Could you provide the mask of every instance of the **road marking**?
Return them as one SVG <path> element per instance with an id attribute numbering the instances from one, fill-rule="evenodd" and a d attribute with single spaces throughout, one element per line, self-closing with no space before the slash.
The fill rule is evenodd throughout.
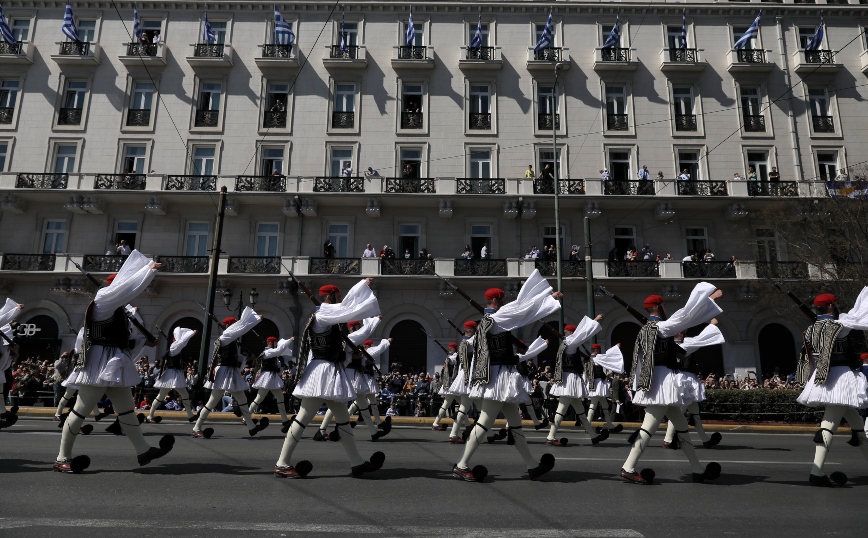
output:
<path id="1" fill-rule="evenodd" d="M 803 461 L 794 462 L 774 461 L 730 460 L 716 460 L 717 463 L 738 464 L 757 464 L 780 465 L 809 465 Z M 571 457 L 557 457 L 556 460 L 587 461 L 623 461 L 623 458 L 593 458 Z M 641 462 L 652 463 L 669 463 L 681 461 L 677 459 L 671 459 L 667 460 L 661 459 L 642 459 Z M 827 462 L 823 465 L 840 465 L 840 463 L 831 462 Z"/>
<path id="2" fill-rule="evenodd" d="M 364 525 L 269 523 L 229 522 L 179 522 L 132 520 L 20 518 L 0 518 L 0 529 L 8 529 L 28 527 L 87 528 L 137 529 L 153 529 L 234 531 L 280 532 L 299 533 L 380 534 L 419 536 L 432 534 L 432 527 L 409 527 L 401 525 L 393 527 Z M 441 537 L 489 538 L 491 536 L 523 538 L 530 536 L 546 538 L 567 538 L 571 537 L 590 538 L 643 538 L 643 534 L 631 529 L 570 529 L 572 530 L 495 528 L 447 528 L 437 527 L 436 534 Z"/>

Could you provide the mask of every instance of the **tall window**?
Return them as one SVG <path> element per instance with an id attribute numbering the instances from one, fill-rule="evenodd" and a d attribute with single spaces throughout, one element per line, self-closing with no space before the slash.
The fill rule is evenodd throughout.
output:
<path id="1" fill-rule="evenodd" d="M 421 166 L 422 150 L 415 148 L 402 148 L 400 153 L 401 159 L 402 178 L 421 178 Z"/>
<path id="2" fill-rule="evenodd" d="M 814 36 L 816 29 L 813 27 L 798 27 L 799 35 L 799 45 L 801 49 L 804 49 Z"/>
<path id="3" fill-rule="evenodd" d="M 828 181 L 835 180 L 838 174 L 838 152 L 835 151 L 817 152 L 817 160 L 819 169 L 820 179 L 823 181 Z"/>
<path id="4" fill-rule="evenodd" d="M 491 178 L 491 151 L 487 150 L 476 150 L 470 152 L 470 177 L 484 179 Z"/>
<path id="5" fill-rule="evenodd" d="M 422 85 L 415 84 L 413 85 L 403 85 L 403 100 L 404 112 L 411 113 L 419 113 L 424 112 L 423 107 L 423 89 Z"/>
<path id="6" fill-rule="evenodd" d="M 59 144 L 56 148 L 54 172 L 57 173 L 70 173 L 74 172 L 75 166 L 75 162 L 77 151 L 77 146 L 69 144 Z"/>
<path id="7" fill-rule="evenodd" d="M 356 46 L 359 44 L 358 35 L 358 23 L 354 22 L 345 22 L 344 27 L 344 32 L 347 38 L 347 46 Z M 340 43 L 340 26 L 338 26 L 338 35 L 337 42 Z"/>
<path id="8" fill-rule="evenodd" d="M 743 116 L 758 116 L 762 115 L 761 110 L 761 102 L 759 88 L 755 87 L 741 87 L 741 99 Z"/>
<path id="9" fill-rule="evenodd" d="M 281 147 L 266 147 L 262 149 L 262 156 L 261 171 L 262 175 L 282 175 L 285 173 L 284 166 L 284 149 Z"/>
<path id="10" fill-rule="evenodd" d="M 144 174 L 146 171 L 145 167 L 146 153 L 146 146 L 142 145 L 126 145 L 124 153 L 124 161 L 122 173 L 135 174 Z"/>
<path id="11" fill-rule="evenodd" d="M 9 144 L 6 142 L 0 142 L 0 172 L 5 171 L 6 169 L 6 162 L 8 158 L 8 152 Z"/>
<path id="12" fill-rule="evenodd" d="M 227 36 L 227 21 L 209 21 L 212 29 L 216 36 L 216 40 L 215 43 L 220 44 L 224 44 L 228 42 L 226 40 Z"/>
<path id="13" fill-rule="evenodd" d="M 732 29 L 733 34 L 733 38 L 732 42 L 733 44 L 741 38 L 748 30 L 749 26 L 734 26 Z M 750 50 L 754 50 L 758 49 L 757 37 L 751 37 L 749 41 L 745 46 L 744 49 Z"/>
<path id="14" fill-rule="evenodd" d="M 66 220 L 60 220 L 47 219 L 44 224 L 43 237 L 43 247 L 42 252 L 46 254 L 51 254 L 63 252 L 64 248 L 66 232 Z"/>
<path id="15" fill-rule="evenodd" d="M 148 40 L 153 43 L 162 41 L 162 37 L 161 33 L 162 29 L 162 21 L 158 19 L 152 20 L 143 20 L 142 23 L 143 34 L 147 36 Z M 159 37 L 155 40 L 158 35 Z"/>
<path id="16" fill-rule="evenodd" d="M 562 180 L 563 177 L 563 170 L 560 166 L 561 162 L 561 150 L 557 149 L 557 155 L 555 156 L 554 152 L 550 149 L 541 149 L 539 152 L 539 159 L 538 170 L 542 173 L 546 165 L 550 165 L 552 171 L 557 171 L 557 177 Z"/>
<path id="17" fill-rule="evenodd" d="M 267 98 L 266 102 L 267 110 L 274 112 L 285 112 L 287 103 L 289 84 L 268 84 L 267 89 Z"/>
<path id="18" fill-rule="evenodd" d="M 825 89 L 818 89 L 809 89 L 810 110 L 813 117 L 825 117 L 830 116 L 829 109 L 829 100 Z"/>
<path id="19" fill-rule="evenodd" d="M 559 242 L 559 247 L 564 258 L 565 248 L 565 235 L 563 226 L 560 227 L 559 239 L 556 235 L 556 226 L 543 226 L 543 245 L 547 247 L 552 246 Z"/>
<path id="20" fill-rule="evenodd" d="M 419 47 L 424 46 L 424 23 L 415 22 L 414 25 L 414 29 L 415 33 L 413 43 L 410 45 Z M 409 27 L 409 23 L 405 23 L 403 26 L 403 34 L 400 40 L 401 45 L 407 45 L 406 40 L 407 31 Z"/>
<path id="21" fill-rule="evenodd" d="M 492 259 L 493 255 L 491 238 L 492 236 L 492 227 L 489 225 L 471 225 L 471 249 L 476 259 L 479 259 L 481 255 L 481 250 L 484 245 L 488 244 L 488 257 Z"/>
<path id="22" fill-rule="evenodd" d="M 757 251 L 757 260 L 764 262 L 775 262 L 779 260 L 779 255 L 777 241 L 775 231 L 772 229 L 756 229 Z"/>
<path id="23" fill-rule="evenodd" d="M 349 224 L 328 224 L 328 240 L 335 246 L 335 257 L 342 258 L 348 257 L 349 247 Z"/>
<path id="24" fill-rule="evenodd" d="M 675 116 L 686 116 L 693 115 L 693 91 L 691 87 L 674 87 L 673 92 L 675 112 Z"/>
<path id="25" fill-rule="evenodd" d="M 417 224 L 401 224 L 399 227 L 399 245 L 400 251 L 396 253 L 397 256 L 402 257 L 404 256 L 407 250 L 409 250 L 410 256 L 412 258 L 416 257 L 420 249 L 419 240 L 421 233 L 421 226 Z"/>
<path id="26" fill-rule="evenodd" d="M 14 109 L 17 101 L 17 97 L 19 90 L 19 80 L 3 80 L 0 84 L 0 108 Z"/>
<path id="27" fill-rule="evenodd" d="M 189 222 L 187 226 L 186 247 L 185 256 L 207 256 L 207 246 L 209 226 L 208 222 Z"/>
<path id="28" fill-rule="evenodd" d="M 191 174 L 196 175 L 213 175 L 215 171 L 215 160 L 216 148 L 212 146 L 207 146 L 203 147 L 195 147 L 194 150 Z"/>
<path id="29" fill-rule="evenodd" d="M 699 152 L 691 150 L 678 150 L 678 173 L 685 169 L 687 169 L 692 180 L 698 181 L 702 180 L 699 164 Z"/>
<path id="30" fill-rule="evenodd" d="M 486 47 L 490 46 L 489 29 L 489 24 L 484 22 L 481 26 L 481 34 L 482 38 L 481 47 Z M 469 29 L 469 33 L 468 44 L 472 42 L 476 34 L 477 28 L 477 22 L 473 22 L 468 25 Z"/>
<path id="31" fill-rule="evenodd" d="M 330 169 L 330 175 L 333 177 L 341 177 L 341 171 L 347 167 L 351 169 L 353 168 L 352 160 L 353 152 L 352 148 L 331 148 Z"/>
<path id="32" fill-rule="evenodd" d="M 355 84 L 337 84 L 335 90 L 335 95 L 334 112 L 354 112 Z"/>
<path id="33" fill-rule="evenodd" d="M 489 85 L 472 85 L 470 91 L 470 113 L 486 114 L 490 113 L 491 94 Z"/>
<path id="34" fill-rule="evenodd" d="M 707 229 L 703 227 L 701 228 L 687 228 L 685 233 L 687 248 L 688 252 L 693 252 L 699 254 L 705 253 L 705 252 L 708 247 Z"/>
<path id="35" fill-rule="evenodd" d="M 626 181 L 632 179 L 633 176 L 630 170 L 630 151 L 612 151 L 609 155 L 609 167 L 611 180 L 618 181 Z"/>
<path id="36" fill-rule="evenodd" d="M 80 20 L 77 24 L 78 33 L 79 37 L 82 42 L 95 42 L 96 20 Z"/>
<path id="37" fill-rule="evenodd" d="M 133 88 L 133 92 L 130 107 L 133 110 L 151 110 L 155 91 L 155 87 L 153 83 L 149 82 L 135 82 Z"/>
<path id="38" fill-rule="evenodd" d="M 30 19 L 14 19 L 12 26 L 12 31 L 16 41 L 26 41 L 29 39 L 30 23 L 31 23 Z"/>
<path id="39" fill-rule="evenodd" d="M 117 221 L 115 231 L 115 243 L 119 243 L 123 239 L 131 249 L 135 249 L 137 243 L 138 225 L 138 221 Z"/>
<path id="40" fill-rule="evenodd" d="M 615 227 L 614 232 L 614 244 L 615 242 L 614 257 L 614 261 L 623 261 L 624 256 L 630 248 L 636 248 L 636 244 L 637 242 L 635 228 L 633 227 Z"/>
<path id="41" fill-rule="evenodd" d="M 256 246 L 256 256 L 277 256 L 277 248 L 279 232 L 279 225 L 276 223 L 259 223 L 257 227 Z"/>
<path id="42" fill-rule="evenodd" d="M 71 109 L 83 109 L 88 85 L 87 81 L 68 81 L 66 84 L 66 90 L 64 100 L 64 108 Z"/>
<path id="43" fill-rule="evenodd" d="M 220 102 L 222 90 L 222 83 L 207 83 L 203 82 L 200 89 L 199 104 L 199 110 L 210 110 L 215 111 L 220 109 Z"/>
<path id="44" fill-rule="evenodd" d="M 542 35 L 545 30 L 546 24 L 535 24 L 535 34 L 533 43 L 530 45 L 534 46 L 538 43 Z M 557 31 L 555 33 L 553 41 L 552 46 L 555 46 L 555 40 L 557 37 Z"/>
<path id="45" fill-rule="evenodd" d="M 609 130 L 628 130 L 626 107 L 626 90 L 624 86 L 606 85 L 605 91 L 606 101 L 606 128 Z"/>
<path id="46" fill-rule="evenodd" d="M 539 114 L 544 114 L 548 115 L 556 113 L 556 103 L 554 102 L 553 87 L 549 86 L 538 86 L 538 100 Z"/>
<path id="47" fill-rule="evenodd" d="M 762 181 L 768 181 L 768 169 L 769 171 L 768 159 L 769 155 L 767 151 L 747 152 L 748 166 L 753 168 L 757 175 L 757 180 Z"/>

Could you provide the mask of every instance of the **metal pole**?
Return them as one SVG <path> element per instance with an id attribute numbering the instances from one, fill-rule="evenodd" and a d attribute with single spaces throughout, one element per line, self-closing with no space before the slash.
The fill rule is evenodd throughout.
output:
<path id="1" fill-rule="evenodd" d="M 557 117 L 556 113 L 558 102 L 558 77 L 563 64 L 561 63 L 555 63 L 555 76 L 553 90 L 553 101 L 551 109 L 552 113 L 553 151 L 554 204 L 556 236 L 556 270 L 557 290 L 563 292 L 562 279 L 562 262 L 561 233 L 559 209 L 559 187 L 558 172 L 559 162 L 557 150 Z M 559 310 L 559 330 L 562 335 L 564 332 L 564 325 L 563 301 L 561 298 L 561 307 Z"/>
<path id="2" fill-rule="evenodd" d="M 595 317 L 595 304 L 593 284 L 592 250 L 590 228 L 590 217 L 584 216 L 584 231 L 585 253 L 586 287 L 588 317 L 592 319 Z M 591 343 L 596 343 L 596 336 L 594 336 Z"/>
<path id="3" fill-rule="evenodd" d="M 199 373 L 199 379 L 202 384 L 206 380 L 205 376 L 209 365 L 212 325 L 211 315 L 213 314 L 218 268 L 222 238 L 224 211 L 227 189 L 224 185 L 219 192 L 218 211 L 215 227 L 215 231 L 211 254 L 210 269 L 206 307 L 203 323 L 203 335 L 200 348 Z"/>

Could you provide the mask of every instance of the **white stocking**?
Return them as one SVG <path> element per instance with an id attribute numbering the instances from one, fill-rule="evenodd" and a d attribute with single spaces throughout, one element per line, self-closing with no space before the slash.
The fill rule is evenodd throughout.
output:
<path id="1" fill-rule="evenodd" d="M 184 386 L 180 388 L 175 388 L 175 390 L 179 395 L 179 401 L 183 406 L 187 413 L 188 418 L 192 418 L 194 415 L 192 407 L 192 402 L 190 401 L 188 392 Z M 185 400 L 188 403 L 184 404 Z"/>
<path id="2" fill-rule="evenodd" d="M 439 426 L 440 420 L 447 415 L 448 411 L 452 404 L 455 400 L 455 397 L 450 395 L 446 395 L 437 416 L 433 422 L 433 426 Z"/>
<path id="3" fill-rule="evenodd" d="M 584 402 L 579 399 L 573 401 L 573 405 L 578 419 L 582 425 L 585 429 L 587 434 L 592 438 L 596 436 L 596 434 L 589 420 L 588 415 L 585 409 Z"/>
<path id="4" fill-rule="evenodd" d="M 67 406 L 69 402 L 75 394 L 77 390 L 69 387 L 67 387 L 64 394 L 61 398 L 56 412 L 56 416 L 61 416 L 63 409 Z"/>
<path id="5" fill-rule="evenodd" d="M 308 398 L 304 398 L 301 402 L 299 411 L 294 418 L 285 438 L 279 458 L 276 465 L 278 466 L 287 467 L 291 466 L 291 459 L 295 449 L 302 437 L 305 428 L 310 422 L 322 404 L 324 400 Z"/>
<path id="6" fill-rule="evenodd" d="M 285 423 L 288 419 L 283 393 L 281 389 L 271 389 L 271 393 L 276 401 L 278 410 L 281 416 L 281 421 Z"/>
<path id="7" fill-rule="evenodd" d="M 681 409 L 674 406 L 669 406 L 667 410 L 667 416 L 671 417 L 670 422 L 676 428 L 676 434 L 682 450 L 689 461 L 693 473 L 703 473 L 705 469 L 699 461 L 689 437 L 689 427 Z"/>
<path id="8" fill-rule="evenodd" d="M 469 396 L 463 395 L 459 398 L 460 403 L 459 408 L 456 414 L 452 429 L 450 433 L 450 437 L 460 437 L 459 431 L 460 432 L 463 425 L 468 416 L 467 414 L 471 406 L 471 401 Z"/>
<path id="9" fill-rule="evenodd" d="M 200 412 L 199 417 L 192 431 L 198 432 L 202 431 L 202 427 L 210 413 L 217 409 L 217 405 L 221 404 L 223 393 L 223 389 L 213 389 L 210 398 Z"/>
<path id="10" fill-rule="evenodd" d="M 259 388 L 253 402 L 250 405 L 249 409 L 250 413 L 259 413 L 259 407 L 265 399 L 269 393 L 269 389 L 263 388 Z"/>
<path id="11" fill-rule="evenodd" d="M 159 404 L 164 404 L 167 395 L 171 392 L 172 388 L 161 388 L 156 398 L 152 402 L 148 417 L 149 420 L 153 420 L 155 411 Z"/>
<path id="12" fill-rule="evenodd" d="M 538 467 L 537 461 L 531 456 L 523 430 L 519 410 L 517 405 L 507 403 L 502 406 L 502 411 L 507 421 L 510 433 L 513 435 L 514 445 L 524 460 L 526 465 L 529 470 Z"/>
<path id="13" fill-rule="evenodd" d="M 364 464 L 365 460 L 361 456 L 357 449 L 351 427 L 349 425 L 349 416 L 346 404 L 345 402 L 326 401 L 327 406 L 332 410 L 336 421 L 337 428 L 340 432 L 340 442 L 343 446 L 352 467 Z"/>
<path id="14" fill-rule="evenodd" d="M 231 392 L 232 396 L 238 403 L 240 412 L 245 420 L 246 424 L 249 429 L 252 429 L 254 426 L 250 412 L 246 394 L 242 390 L 237 392 Z"/>
<path id="15" fill-rule="evenodd" d="M 811 474 L 818 476 L 824 476 L 823 468 L 828 451 L 834 434 L 837 430 L 841 420 L 845 413 L 845 408 L 841 406 L 831 405 L 826 405 L 820 432 L 822 435 L 823 442 L 816 444 L 815 458 L 811 470 Z"/>
<path id="16" fill-rule="evenodd" d="M 353 401 L 348 410 L 348 413 L 351 417 L 355 415 L 359 410 L 359 406 L 357 403 L 357 401 Z M 357 395 L 358 397 L 358 392 Z"/>
<path id="17" fill-rule="evenodd" d="M 559 398 L 559 403 L 551 424 L 548 440 L 556 440 L 556 435 L 560 425 L 564 419 L 567 411 L 573 399 L 569 397 L 561 396 Z"/>
<path id="18" fill-rule="evenodd" d="M 321 422 L 320 427 L 320 431 L 325 435 L 328 426 L 332 419 L 334 414 L 330 408 L 328 408 Z"/>
<path id="19" fill-rule="evenodd" d="M 611 414 L 609 410 L 608 402 L 606 398 L 598 396 L 590 397 L 590 404 L 588 412 L 588 417 L 592 420 L 595 416 L 596 409 L 599 407 L 601 409 L 605 423 L 604 427 L 609 429 L 614 428 L 614 424 L 611 421 Z"/>
<path id="20" fill-rule="evenodd" d="M 368 402 L 371 408 L 372 413 L 372 418 L 377 425 L 382 423 L 379 412 L 377 396 L 373 394 L 367 395 Z"/>
<path id="21" fill-rule="evenodd" d="M 87 414 L 103 393 L 104 389 L 100 387 L 83 387 L 79 394 L 75 404 L 63 426 L 62 436 L 57 460 L 72 459 L 72 451 L 76 438 L 79 434 L 79 430 Z"/>
<path id="22" fill-rule="evenodd" d="M 692 402 L 687 408 L 689 415 L 693 418 L 695 431 L 699 436 L 702 442 L 707 442 L 710 440 L 710 436 L 705 432 L 700 415 L 699 402 Z"/>
<path id="23" fill-rule="evenodd" d="M 372 416 L 366 416 L 366 412 L 369 415 L 372 415 L 371 406 L 365 407 L 368 402 L 368 397 L 362 394 L 357 394 L 357 398 L 354 403 L 354 404 L 358 409 L 359 416 L 364 424 L 366 424 L 372 436 L 377 433 L 378 429 L 374 422 Z M 349 410 L 347 415 L 350 416 Z"/>
<path id="24" fill-rule="evenodd" d="M 468 468 L 470 460 L 479 445 L 480 441 L 485 439 L 497 416 L 504 406 L 502 402 L 483 399 L 480 416 L 476 423 L 467 440 L 462 458 L 458 463 L 458 467 L 464 469 Z"/>
<path id="25" fill-rule="evenodd" d="M 851 429 L 857 432 L 857 436 L 860 441 L 859 447 L 866 459 L 868 459 L 868 436 L 866 436 L 864 419 L 859 414 L 857 409 L 851 408 L 847 408 L 844 415 Z M 862 430 L 860 433 L 856 430 Z"/>
<path id="26" fill-rule="evenodd" d="M 638 438 L 634 442 L 630 453 L 623 466 L 624 470 L 631 473 L 635 471 L 635 467 L 642 454 L 648 445 L 654 433 L 658 428 L 663 417 L 666 413 L 668 407 L 664 406 L 648 406 L 645 410 L 645 417 L 639 432 Z"/>

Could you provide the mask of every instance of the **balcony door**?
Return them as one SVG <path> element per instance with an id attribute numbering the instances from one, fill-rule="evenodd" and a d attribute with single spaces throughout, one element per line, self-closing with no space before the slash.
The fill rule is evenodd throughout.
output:
<path id="1" fill-rule="evenodd" d="M 762 181 L 768 181 L 768 173 L 769 167 L 768 160 L 769 156 L 768 152 L 763 151 L 763 152 L 747 152 L 748 167 L 753 167 L 757 175 L 757 180 Z"/>

